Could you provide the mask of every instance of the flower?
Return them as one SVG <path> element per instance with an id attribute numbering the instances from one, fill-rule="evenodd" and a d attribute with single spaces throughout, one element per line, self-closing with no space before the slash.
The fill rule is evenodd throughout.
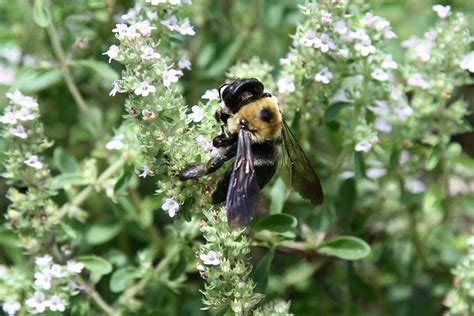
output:
<path id="1" fill-rule="evenodd" d="M 8 315 L 15 315 L 21 308 L 21 304 L 17 301 L 12 300 L 8 300 L 4 302 L 2 306 L 3 311 Z"/>
<path id="2" fill-rule="evenodd" d="M 119 47 L 116 45 L 111 45 L 108 50 L 107 52 L 103 53 L 103 55 L 107 55 L 109 58 L 109 63 L 110 63 L 112 59 L 116 59 L 118 57 L 119 53 Z"/>
<path id="3" fill-rule="evenodd" d="M 109 94 L 109 96 L 115 96 L 118 91 L 119 93 L 119 81 L 115 80 L 114 80 L 112 84 L 112 89 Z"/>
<path id="4" fill-rule="evenodd" d="M 373 168 L 369 168 L 366 173 L 367 177 L 372 179 L 376 179 L 381 177 L 385 175 L 387 171 L 385 168 L 381 168 L 375 167 Z"/>
<path id="5" fill-rule="evenodd" d="M 379 138 L 376 136 L 375 136 L 368 140 L 363 140 L 358 142 L 355 146 L 355 151 L 362 152 L 369 152 L 372 147 L 374 143 L 375 145 L 378 141 L 379 143 Z"/>
<path id="6" fill-rule="evenodd" d="M 138 175 L 139 177 L 146 178 L 149 173 L 151 169 L 148 165 L 143 165 L 142 168 L 143 171 Z"/>
<path id="7" fill-rule="evenodd" d="M 46 306 L 45 295 L 41 292 L 40 291 L 36 291 L 33 296 L 33 297 L 28 298 L 25 302 L 27 306 L 36 310 L 36 312 L 41 313 L 45 312 Z"/>
<path id="8" fill-rule="evenodd" d="M 470 236 L 467 241 L 468 246 L 473 247 L 474 247 L 474 236 Z"/>
<path id="9" fill-rule="evenodd" d="M 36 265 L 41 267 L 42 266 L 47 266 L 52 262 L 53 258 L 49 255 L 46 255 L 42 257 L 36 257 L 35 259 L 35 263 Z"/>
<path id="10" fill-rule="evenodd" d="M 167 2 L 167 0 L 146 0 L 147 3 L 151 3 L 151 4 L 156 6 L 157 5 L 162 4 Z"/>
<path id="11" fill-rule="evenodd" d="M 300 40 L 301 44 L 306 45 L 304 46 L 311 47 L 320 46 L 321 40 L 317 37 L 315 32 L 311 30 L 305 33 Z"/>
<path id="12" fill-rule="evenodd" d="M 400 104 L 393 107 L 393 110 L 398 119 L 402 121 L 404 120 L 413 114 L 413 109 L 409 106 L 405 104 Z"/>
<path id="13" fill-rule="evenodd" d="M 155 117 L 155 113 L 149 110 L 145 109 L 143 111 L 142 109 L 142 114 L 143 120 L 147 121 L 150 120 L 154 119 Z"/>
<path id="14" fill-rule="evenodd" d="M 140 95 L 145 97 L 149 95 L 149 94 L 153 94 L 156 90 L 157 89 L 153 86 L 148 84 L 148 82 L 140 82 L 136 88 L 135 88 L 134 92 L 136 95 Z"/>
<path id="15" fill-rule="evenodd" d="M 19 90 L 17 90 L 13 92 L 7 92 L 6 95 L 12 102 L 26 108 L 37 108 L 38 104 L 33 98 L 28 96 L 24 96 Z"/>
<path id="16" fill-rule="evenodd" d="M 414 52 L 415 56 L 421 60 L 421 61 L 426 62 L 431 58 L 432 44 L 433 43 L 430 42 L 426 43 L 422 43 L 418 45 L 414 48 Z"/>
<path id="17" fill-rule="evenodd" d="M 288 65 L 293 61 L 296 59 L 296 55 L 294 53 L 290 52 L 289 52 L 285 58 L 280 58 L 279 63 L 280 61 L 280 65 Z"/>
<path id="18" fill-rule="evenodd" d="M 66 265 L 66 268 L 70 273 L 77 274 L 81 273 L 84 268 L 84 264 L 83 263 L 70 260 L 69 260 Z"/>
<path id="19" fill-rule="evenodd" d="M 412 193 L 421 193 L 425 191 L 427 189 L 426 188 L 425 184 L 418 179 L 410 177 L 407 177 L 405 181 L 405 187 L 407 190 L 408 191 Z"/>
<path id="20" fill-rule="evenodd" d="M 2 277 L 7 271 L 7 270 L 6 266 L 2 265 L 0 265 L 0 277 Z"/>
<path id="21" fill-rule="evenodd" d="M 407 83 L 410 86 L 414 87 L 418 87 L 422 89 L 429 89 L 431 86 L 422 76 L 420 73 L 417 73 L 413 74 L 408 78 Z"/>
<path id="22" fill-rule="evenodd" d="M 181 69 L 186 69 L 191 70 L 191 64 L 192 66 L 190 59 L 185 56 L 183 56 L 178 62 L 178 67 Z"/>
<path id="23" fill-rule="evenodd" d="M 65 305 L 64 303 L 58 295 L 52 295 L 45 303 L 45 304 L 50 310 L 51 311 L 56 312 L 54 311 L 64 312 L 65 310 Z"/>
<path id="24" fill-rule="evenodd" d="M 43 168 L 44 164 L 41 162 L 39 160 L 37 155 L 32 155 L 26 160 L 24 160 L 24 163 L 29 166 L 33 168 L 38 170 Z"/>
<path id="25" fill-rule="evenodd" d="M 375 46 L 373 46 L 370 39 L 367 39 L 355 45 L 355 50 L 359 52 L 362 56 L 366 57 L 370 54 L 371 54 L 375 53 L 376 49 Z"/>
<path id="26" fill-rule="evenodd" d="M 331 80 L 333 78 L 333 74 L 329 71 L 327 67 L 324 67 L 320 72 L 315 75 L 315 79 L 317 82 L 321 82 L 325 84 L 328 84 Z"/>
<path id="27" fill-rule="evenodd" d="M 376 31 L 380 32 L 388 28 L 390 28 L 390 22 L 384 18 L 378 17 L 373 25 Z"/>
<path id="28" fill-rule="evenodd" d="M 461 69 L 466 70 L 472 73 L 474 73 L 474 51 L 472 51 L 466 55 L 463 59 L 460 64 Z"/>
<path id="29" fill-rule="evenodd" d="M 373 78 L 379 81 L 385 81 L 389 80 L 389 76 L 386 72 L 381 69 L 375 69 L 371 74 Z"/>
<path id="30" fill-rule="evenodd" d="M 179 205 L 175 200 L 168 198 L 167 197 L 162 205 L 163 212 L 164 210 L 170 217 L 174 217 L 179 210 Z"/>
<path id="31" fill-rule="evenodd" d="M 63 268 L 61 265 L 57 264 L 53 264 L 51 268 L 48 270 L 48 274 L 52 277 L 56 278 L 60 278 L 64 276 Z"/>
<path id="32" fill-rule="evenodd" d="M 218 254 L 214 251 L 210 251 L 206 254 L 203 253 L 199 255 L 199 257 L 203 262 L 206 265 L 218 265 L 220 264 L 220 260 L 218 258 Z"/>
<path id="33" fill-rule="evenodd" d="M 19 111 L 14 114 L 16 118 L 17 119 L 21 121 L 26 121 L 35 119 L 35 115 L 30 112 L 29 108 L 27 108 L 23 107 L 19 109 Z"/>
<path id="34" fill-rule="evenodd" d="M 445 6 L 441 5 L 437 4 L 439 5 L 435 5 L 432 7 L 433 11 L 435 11 L 439 17 L 443 19 L 447 18 L 450 14 L 451 7 L 449 5 Z"/>
<path id="35" fill-rule="evenodd" d="M 162 75 L 163 83 L 164 86 L 166 87 L 170 87 L 171 83 L 175 83 L 178 81 L 179 77 L 183 75 L 182 71 L 181 70 L 169 69 L 170 70 L 165 70 Z"/>
<path id="36" fill-rule="evenodd" d="M 205 267 L 203 265 L 199 264 L 195 266 L 196 270 L 200 271 L 202 271 L 200 272 L 205 271 Z"/>
<path id="37" fill-rule="evenodd" d="M 397 69 L 398 65 L 393 59 L 392 55 L 389 55 L 385 56 L 381 66 L 385 69 Z"/>
<path id="38" fill-rule="evenodd" d="M 172 16 L 165 20 L 162 20 L 160 23 L 164 26 L 168 28 L 169 30 L 174 31 L 178 30 L 179 26 L 177 22 L 177 19 L 175 15 L 172 15 Z"/>
<path id="39" fill-rule="evenodd" d="M 376 129 L 381 132 L 386 133 L 390 133 L 392 130 L 392 124 L 387 120 L 383 118 L 377 118 L 374 124 Z"/>
<path id="40" fill-rule="evenodd" d="M 392 39 L 397 37 L 397 36 L 390 27 L 389 27 L 384 30 L 383 35 L 385 39 Z"/>
<path id="41" fill-rule="evenodd" d="M 134 23 L 130 28 L 133 28 L 139 32 L 142 36 L 146 37 L 150 35 L 152 31 L 156 29 L 156 27 L 151 26 L 149 21 L 145 20 L 146 21 L 142 21 Z"/>
<path id="42" fill-rule="evenodd" d="M 8 67 L 4 67 L 4 66 L 0 64 L 0 85 L 10 86 L 11 85 L 15 82 L 15 73 L 13 69 L 13 68 Z"/>
<path id="43" fill-rule="evenodd" d="M 7 112 L 2 116 L 0 116 L 0 122 L 3 124 L 11 124 L 9 125 L 15 124 L 17 123 L 17 119 L 15 113 L 11 112 Z"/>
<path id="44" fill-rule="evenodd" d="M 160 58 L 161 56 L 157 51 L 156 53 L 152 47 L 146 47 L 143 49 L 143 53 L 139 57 L 143 60 L 151 60 Z"/>
<path id="45" fill-rule="evenodd" d="M 23 126 L 21 125 L 17 125 L 16 127 L 12 128 L 9 129 L 9 133 L 14 136 L 18 137 L 22 139 L 26 139 L 28 136 L 28 135 L 25 130 Z"/>
<path id="46" fill-rule="evenodd" d="M 289 76 L 284 76 L 277 81 L 278 91 L 279 93 L 283 94 L 287 93 L 291 93 L 295 91 L 295 85 L 292 78 Z"/>
<path id="47" fill-rule="evenodd" d="M 211 89 L 211 90 L 204 91 L 206 92 L 201 96 L 202 99 L 206 99 L 211 101 L 214 100 L 220 100 L 219 91 L 216 89 Z"/>
<path id="48" fill-rule="evenodd" d="M 183 35 L 188 35 L 192 36 L 195 35 L 195 32 L 189 21 L 186 20 L 185 22 L 181 24 L 177 30 L 177 31 Z"/>
<path id="49" fill-rule="evenodd" d="M 329 25 L 327 24 L 332 24 L 333 20 L 332 19 L 332 15 L 329 13 L 324 11 L 321 13 L 320 20 L 322 24 L 324 24 Z"/>
<path id="50" fill-rule="evenodd" d="M 124 146 L 124 145 L 121 140 L 121 136 L 120 135 L 116 135 L 105 145 L 106 149 L 111 150 L 119 150 L 123 148 Z"/>
<path id="51" fill-rule="evenodd" d="M 323 33 L 321 36 L 320 41 L 316 43 L 315 43 L 314 47 L 317 48 L 318 48 L 324 53 L 328 52 L 330 50 L 335 49 L 336 46 L 335 45 L 331 40 L 328 34 L 327 33 Z"/>
<path id="52" fill-rule="evenodd" d="M 367 12 L 364 16 L 360 21 L 361 24 L 365 26 L 373 26 L 371 25 L 379 19 L 379 17 L 378 16 L 374 16 L 371 12 Z"/>
<path id="53" fill-rule="evenodd" d="M 188 115 L 188 118 L 192 121 L 196 123 L 200 122 L 203 118 L 204 116 L 204 112 L 202 108 L 196 105 L 195 104 L 192 108 L 192 113 Z"/>
<path id="54" fill-rule="evenodd" d="M 431 42 L 435 41 L 436 39 L 436 32 L 434 31 L 428 31 L 424 33 L 424 35 L 425 39 L 426 39 Z"/>
<path id="55" fill-rule="evenodd" d="M 115 28 L 111 31 L 118 34 L 115 35 L 121 40 L 127 39 L 128 40 L 133 40 L 138 38 L 142 36 L 141 35 L 137 30 L 136 26 L 135 25 L 131 25 L 130 27 L 125 24 L 121 23 L 122 24 L 117 24 Z"/>
<path id="56" fill-rule="evenodd" d="M 37 272 L 34 274 L 35 282 L 34 280 L 34 285 L 40 288 L 48 290 L 51 289 L 51 276 L 49 273 L 45 272 Z"/>
<path id="57" fill-rule="evenodd" d="M 335 32 L 341 35 L 342 35 L 346 34 L 349 30 L 346 25 L 345 21 L 338 21 L 333 24 L 333 28 Z"/>

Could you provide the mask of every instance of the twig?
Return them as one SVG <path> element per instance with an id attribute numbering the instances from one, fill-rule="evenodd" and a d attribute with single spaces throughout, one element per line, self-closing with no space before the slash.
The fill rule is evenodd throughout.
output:
<path id="1" fill-rule="evenodd" d="M 80 277 L 77 277 L 76 280 L 83 288 L 87 295 L 92 298 L 92 300 L 96 303 L 98 307 L 102 310 L 108 315 L 119 315 L 101 296 L 97 291 L 84 280 Z"/>

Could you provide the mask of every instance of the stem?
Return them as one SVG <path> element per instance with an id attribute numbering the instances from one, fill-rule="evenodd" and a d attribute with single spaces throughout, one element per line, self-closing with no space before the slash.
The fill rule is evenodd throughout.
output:
<path id="1" fill-rule="evenodd" d="M 96 137 L 101 138 L 103 137 L 102 129 L 95 119 L 92 115 L 74 80 L 71 72 L 64 52 L 61 45 L 60 41 L 59 36 L 55 27 L 52 19 L 47 28 L 47 32 L 51 42 L 54 53 L 57 59 L 59 64 L 68 88 L 80 110 L 91 124 L 94 130 Z"/>
<path id="2" fill-rule="evenodd" d="M 77 277 L 76 280 L 83 288 L 87 295 L 92 298 L 92 299 L 103 312 L 108 315 L 119 315 L 101 296 L 96 290 L 80 277 Z"/>

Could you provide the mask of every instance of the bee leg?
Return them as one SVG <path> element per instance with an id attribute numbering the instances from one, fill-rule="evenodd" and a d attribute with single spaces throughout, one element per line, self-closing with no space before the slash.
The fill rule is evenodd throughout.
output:
<path id="1" fill-rule="evenodd" d="M 187 169 L 181 172 L 179 176 L 181 180 L 196 179 L 214 172 L 220 168 L 225 162 L 235 157 L 236 153 L 236 143 L 235 146 L 231 146 L 222 154 L 218 155 L 207 162 L 208 163 L 198 165 Z"/>
<path id="2" fill-rule="evenodd" d="M 228 136 L 224 134 L 224 131 L 223 134 L 216 136 L 213 140 L 213 146 L 217 148 L 226 147 L 235 146 L 237 141 L 237 134 Z"/>
<path id="3" fill-rule="evenodd" d="M 219 108 L 214 112 L 214 116 L 215 118 L 218 122 L 222 122 L 225 126 L 226 125 L 228 120 L 231 116 L 229 113 L 223 112 L 225 111 L 221 108 Z"/>

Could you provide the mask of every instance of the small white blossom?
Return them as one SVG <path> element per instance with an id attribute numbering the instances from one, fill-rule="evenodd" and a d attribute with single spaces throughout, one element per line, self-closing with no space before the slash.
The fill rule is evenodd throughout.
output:
<path id="1" fill-rule="evenodd" d="M 399 120 L 403 121 L 407 118 L 413 114 L 413 109 L 409 106 L 406 104 L 400 104 L 393 107 L 393 110 L 395 114 L 398 118 Z"/>
<path id="2" fill-rule="evenodd" d="M 149 82 L 140 82 L 136 88 L 135 88 L 134 92 L 136 95 L 140 95 L 145 97 L 149 95 L 154 93 L 156 90 L 156 88 L 148 83 Z"/>
<path id="3" fill-rule="evenodd" d="M 196 105 L 195 104 L 192 108 L 192 113 L 190 114 L 188 114 L 188 119 L 196 123 L 200 122 L 204 117 L 204 112 L 202 108 Z"/>
<path id="4" fill-rule="evenodd" d="M 157 5 L 167 3 L 167 0 L 146 0 L 147 3 L 151 3 L 151 4 L 156 6 Z"/>
<path id="5" fill-rule="evenodd" d="M 447 18 L 450 14 L 451 7 L 449 5 L 445 6 L 441 5 L 435 5 L 432 7 L 433 11 L 435 11 L 439 17 L 443 19 Z"/>
<path id="6" fill-rule="evenodd" d="M 467 241 L 467 245 L 470 247 L 474 247 L 474 236 L 470 236 Z"/>
<path id="7" fill-rule="evenodd" d="M 369 106 L 368 108 L 374 113 L 378 115 L 382 115 L 388 112 L 389 110 L 389 108 L 388 103 L 382 100 L 374 100 L 375 106 Z"/>
<path id="8" fill-rule="evenodd" d="M 81 273 L 84 268 L 84 264 L 83 263 L 70 260 L 70 261 L 67 262 L 66 267 L 67 271 L 71 272 L 69 273 L 77 274 Z"/>
<path id="9" fill-rule="evenodd" d="M 339 56 L 343 58 L 347 58 L 349 55 L 349 50 L 347 48 L 343 48 L 339 50 L 338 50 L 336 54 L 338 55 L 336 56 Z"/>
<path id="10" fill-rule="evenodd" d="M 319 47 L 321 42 L 321 40 L 317 37 L 315 32 L 312 30 L 308 31 L 307 31 L 300 40 L 301 44 L 308 47 Z"/>
<path id="11" fill-rule="evenodd" d="M 147 109 L 143 109 L 142 112 L 142 116 L 143 120 L 147 121 L 150 120 L 154 119 L 155 117 L 155 113 Z"/>
<path id="12" fill-rule="evenodd" d="M 347 171 L 347 170 L 343 172 L 339 175 L 339 178 L 343 180 L 348 179 L 354 177 L 355 173 L 352 171 Z"/>
<path id="13" fill-rule="evenodd" d="M 375 69 L 371 74 L 373 78 L 379 81 L 387 81 L 389 80 L 389 76 L 386 72 L 381 69 Z"/>
<path id="14" fill-rule="evenodd" d="M 7 271 L 7 270 L 6 266 L 2 265 L 0 265 L 0 277 L 4 276 Z"/>
<path id="15" fill-rule="evenodd" d="M 35 260 L 35 264 L 38 266 L 42 267 L 47 266 L 52 262 L 53 258 L 49 255 L 46 255 L 42 257 L 36 257 Z"/>
<path id="16" fill-rule="evenodd" d="M 414 45 L 418 44 L 420 40 L 419 38 L 415 36 L 411 36 L 410 38 L 402 42 L 402 47 L 407 48 L 413 47 Z"/>
<path id="17" fill-rule="evenodd" d="M 112 84 L 112 89 L 109 94 L 109 96 L 115 96 L 117 92 L 119 92 L 120 87 L 119 86 L 119 82 L 120 81 L 114 80 Z"/>
<path id="18" fill-rule="evenodd" d="M 386 28 L 383 33 L 384 38 L 387 39 L 392 39 L 397 37 L 396 33 L 390 28 Z"/>
<path id="19" fill-rule="evenodd" d="M 296 59 L 296 55 L 294 53 L 290 52 L 289 52 L 285 58 L 280 58 L 279 63 L 280 61 L 280 65 L 288 65 L 293 61 Z"/>
<path id="20" fill-rule="evenodd" d="M 277 81 L 278 91 L 278 92 L 282 94 L 291 93 L 295 91 L 295 85 L 292 78 L 289 76 L 284 76 Z"/>
<path id="21" fill-rule="evenodd" d="M 37 155 L 32 155 L 26 160 L 24 160 L 24 163 L 29 166 L 33 168 L 38 170 L 43 168 L 44 166 L 45 165 L 41 162 L 39 160 Z"/>
<path id="22" fill-rule="evenodd" d="M 174 217 L 179 210 L 179 204 L 175 200 L 168 198 L 167 197 L 162 205 L 163 212 L 164 210 L 170 217 Z"/>
<path id="23" fill-rule="evenodd" d="M 333 28 L 335 32 L 341 35 L 342 35 L 346 34 L 349 30 L 345 22 L 346 21 L 338 21 L 333 24 Z"/>
<path id="24" fill-rule="evenodd" d="M 172 16 L 165 20 L 161 20 L 163 21 L 159 22 L 170 30 L 173 31 L 177 31 L 179 28 L 179 24 L 177 23 L 177 19 L 175 15 L 172 15 Z"/>
<path id="25" fill-rule="evenodd" d="M 128 40 L 133 40 L 138 38 L 142 36 L 141 35 L 138 31 L 137 33 L 137 29 L 134 25 L 128 26 L 126 24 L 120 23 L 122 24 L 117 24 L 115 28 L 111 31 L 118 34 L 115 35 L 121 40 L 127 39 Z"/>
<path id="26" fill-rule="evenodd" d="M 145 47 L 143 50 L 142 54 L 140 56 L 141 59 L 144 60 L 153 60 L 158 59 L 162 56 L 157 52 L 156 53 L 152 47 Z"/>
<path id="27" fill-rule="evenodd" d="M 204 99 L 211 100 L 209 101 L 216 100 L 220 100 L 219 91 L 216 89 L 206 90 L 205 92 L 202 96 L 201 98 Z"/>
<path id="28" fill-rule="evenodd" d="M 317 82 L 321 82 L 325 84 L 328 84 L 331 80 L 333 78 L 333 74 L 329 71 L 327 67 L 324 67 L 320 72 L 315 75 L 315 79 Z"/>
<path id="29" fill-rule="evenodd" d="M 14 103 L 26 108 L 30 109 L 34 108 L 38 108 L 38 104 L 33 98 L 28 96 L 24 96 L 19 90 L 17 90 L 13 92 L 7 92 L 6 94 L 7 98 L 11 100 Z"/>
<path id="30" fill-rule="evenodd" d="M 121 140 L 121 136 L 120 135 L 116 135 L 105 145 L 106 149 L 111 150 L 119 150 L 123 148 L 124 146 L 124 145 Z"/>
<path id="31" fill-rule="evenodd" d="M 57 264 L 53 264 L 50 269 L 49 269 L 47 273 L 51 276 L 55 278 L 60 278 L 64 276 L 63 268 L 61 265 Z"/>
<path id="32" fill-rule="evenodd" d="M 336 48 L 335 44 L 332 41 L 327 33 L 323 33 L 321 36 L 319 43 L 317 43 L 313 46 L 316 48 L 318 48 L 322 51 L 321 52 L 325 53 Z"/>
<path id="33" fill-rule="evenodd" d="M 370 39 L 368 39 L 356 44 L 355 46 L 355 50 L 359 52 L 362 56 L 366 57 L 371 54 L 375 53 L 376 49 L 375 46 L 373 46 Z"/>
<path id="34" fill-rule="evenodd" d="M 46 303 L 45 296 L 42 292 L 38 291 L 36 291 L 33 296 L 34 297 L 29 298 L 25 301 L 26 305 L 34 310 L 39 313 L 43 313 L 46 309 Z"/>
<path id="35" fill-rule="evenodd" d="M 9 133 L 14 136 L 18 137 L 22 139 L 26 139 L 28 137 L 28 133 L 27 135 L 26 131 L 22 125 L 17 125 L 16 127 L 12 128 L 9 129 Z"/>
<path id="36" fill-rule="evenodd" d="M 3 124 L 10 124 L 8 125 L 16 124 L 17 122 L 16 113 L 11 112 L 7 112 L 2 116 L 0 116 L 0 122 Z"/>
<path id="37" fill-rule="evenodd" d="M 199 264 L 197 266 L 196 264 L 196 268 L 195 266 L 196 270 L 203 272 L 201 271 L 205 271 L 205 267 L 203 265 Z"/>
<path id="38" fill-rule="evenodd" d="M 17 119 L 21 121 L 27 121 L 35 119 L 35 115 L 31 113 L 29 109 L 24 107 L 21 107 L 15 114 L 16 119 Z"/>
<path id="39" fill-rule="evenodd" d="M 422 43 L 418 45 L 414 48 L 414 53 L 417 58 L 424 62 L 428 62 L 429 61 L 431 57 L 432 47 L 432 43 L 430 42 L 426 43 Z"/>
<path id="40" fill-rule="evenodd" d="M 424 35 L 425 39 L 426 39 L 431 42 L 434 42 L 436 39 L 436 32 L 432 31 L 428 31 L 424 33 Z"/>
<path id="41" fill-rule="evenodd" d="M 387 171 L 385 168 L 381 168 L 376 167 L 372 168 L 369 168 L 366 173 L 367 177 L 373 179 L 377 179 L 385 175 Z"/>
<path id="42" fill-rule="evenodd" d="M 191 70 L 191 65 L 192 67 L 191 61 L 185 56 L 183 56 L 178 62 L 178 67 L 181 69 L 186 69 Z"/>
<path id="43" fill-rule="evenodd" d="M 381 66 L 385 69 L 397 69 L 398 65 L 393 59 L 394 58 L 390 55 L 386 55 L 384 59 Z"/>
<path id="44" fill-rule="evenodd" d="M 13 315 L 15 315 L 21 308 L 21 304 L 17 301 L 12 300 L 8 300 L 3 303 L 2 308 L 5 313 L 10 316 Z"/>
<path id="45" fill-rule="evenodd" d="M 9 63 L 16 64 L 21 60 L 22 53 L 20 49 L 18 47 L 14 46 L 15 47 L 8 47 L 3 49 L 1 53 L 1 54 Z"/>
<path id="46" fill-rule="evenodd" d="M 462 68 L 460 69 L 466 70 L 472 73 L 474 73 L 474 51 L 472 51 L 466 55 L 461 62 L 460 67 Z"/>
<path id="47" fill-rule="evenodd" d="M 195 35 L 195 32 L 193 28 L 189 22 L 190 21 L 186 21 L 182 23 L 177 30 L 177 31 L 183 35 L 188 35 L 192 36 Z"/>
<path id="48" fill-rule="evenodd" d="M 355 145 L 355 151 L 362 152 L 367 152 L 371 150 L 372 145 L 369 141 L 365 140 L 363 140 L 359 142 Z"/>
<path id="49" fill-rule="evenodd" d="M 414 87 L 418 87 L 422 89 L 429 89 L 431 86 L 422 76 L 420 73 L 417 73 L 413 74 L 408 78 L 407 83 L 410 86 Z"/>
<path id="50" fill-rule="evenodd" d="M 409 192 L 414 193 L 421 193 L 425 191 L 427 189 L 426 188 L 425 184 L 418 179 L 409 177 L 409 178 L 406 179 L 405 183 L 405 187 Z"/>
<path id="51" fill-rule="evenodd" d="M 48 290 L 51 289 L 51 276 L 47 271 L 45 272 L 37 272 L 34 274 L 35 282 L 34 280 L 34 285 L 40 288 Z"/>
<path id="52" fill-rule="evenodd" d="M 142 171 L 138 176 L 142 178 L 146 178 L 147 176 L 150 172 L 151 168 L 147 165 L 143 165 L 142 167 Z"/>
<path id="53" fill-rule="evenodd" d="M 390 133 L 392 130 L 392 124 L 387 120 L 383 118 L 377 118 L 374 124 L 376 129 L 381 132 L 386 133 Z"/>
<path id="54" fill-rule="evenodd" d="M 205 265 L 219 265 L 220 263 L 220 259 L 219 261 L 218 254 L 214 251 L 210 251 L 206 254 L 203 253 L 199 255 L 200 259 L 202 260 Z"/>
<path id="55" fill-rule="evenodd" d="M 111 45 L 108 50 L 107 52 L 103 53 L 103 55 L 107 55 L 109 58 L 109 63 L 110 63 L 112 59 L 116 59 L 118 57 L 119 53 L 119 47 L 116 45 Z"/>
<path id="56" fill-rule="evenodd" d="M 376 22 L 379 18 L 378 16 L 374 16 L 371 12 L 367 12 L 364 16 L 360 21 L 361 24 L 365 26 L 372 26 L 372 24 Z"/>
<path id="57" fill-rule="evenodd" d="M 58 311 L 60 312 L 64 312 L 65 310 L 65 305 L 61 298 L 57 295 L 54 295 L 48 299 L 45 303 L 45 304 L 49 309 L 50 311 L 54 312 Z"/>
<path id="58" fill-rule="evenodd" d="M 384 18 L 378 17 L 373 25 L 376 31 L 380 32 L 388 28 L 390 28 L 390 22 Z"/>
<path id="59" fill-rule="evenodd" d="M 332 24 L 333 20 L 332 19 L 332 15 L 329 13 L 324 11 L 324 12 L 321 13 L 320 20 L 322 24 L 326 24 L 327 25 Z"/>
<path id="60" fill-rule="evenodd" d="M 15 82 L 15 73 L 13 69 L 14 68 L 6 67 L 0 64 L 0 85 L 10 86 L 11 85 Z"/>
<path id="61" fill-rule="evenodd" d="M 166 87 L 170 87 L 171 83 L 175 83 L 178 81 L 179 77 L 183 75 L 182 71 L 181 70 L 169 69 L 170 70 L 165 70 L 162 75 L 163 83 L 164 86 Z"/>
<path id="62" fill-rule="evenodd" d="M 156 29 L 156 27 L 151 26 L 149 21 L 145 20 L 146 21 L 141 21 L 133 24 L 131 27 L 138 31 L 142 36 L 146 37 L 150 35 L 152 31 Z"/>

